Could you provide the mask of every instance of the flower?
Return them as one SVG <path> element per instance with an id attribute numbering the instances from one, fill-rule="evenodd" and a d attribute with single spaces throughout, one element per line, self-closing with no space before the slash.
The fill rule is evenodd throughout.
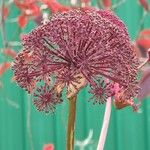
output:
<path id="1" fill-rule="evenodd" d="M 106 102 L 107 98 L 113 96 L 114 93 L 113 88 L 114 87 L 113 84 L 105 82 L 105 81 L 101 79 L 102 80 L 98 80 L 98 82 L 96 86 L 95 87 L 91 87 L 91 90 L 89 92 L 94 95 L 93 96 L 91 99 L 95 98 L 93 99 L 95 99 L 94 104 L 97 103 L 102 103 Z"/>
<path id="2" fill-rule="evenodd" d="M 33 89 L 36 85 L 36 79 L 35 81 L 36 74 L 32 72 L 34 71 L 33 66 L 34 65 L 30 64 L 31 60 L 29 58 L 30 53 L 31 52 L 23 50 L 25 51 L 20 52 L 16 58 L 12 68 L 14 71 L 14 77 L 18 84 L 23 88 L 30 93 L 31 93 Z"/>
<path id="3" fill-rule="evenodd" d="M 10 68 L 11 64 L 10 62 L 2 62 L 4 63 L 0 64 L 0 77 Z"/>
<path id="4" fill-rule="evenodd" d="M 56 0 L 42 0 L 43 3 L 46 4 L 51 11 L 53 13 L 62 12 L 70 10 L 70 7 L 69 6 L 65 6 L 61 4 Z"/>
<path id="5" fill-rule="evenodd" d="M 149 47 L 150 49 L 150 30 L 149 29 L 145 29 L 143 30 L 139 33 L 138 39 L 137 37 L 136 41 L 136 45 L 141 47 L 147 50 L 148 50 Z"/>
<path id="6" fill-rule="evenodd" d="M 50 111 L 53 112 L 55 107 L 55 104 L 62 102 L 62 101 L 57 95 L 54 89 L 49 86 L 50 85 L 45 84 L 45 85 L 38 88 L 37 89 L 35 93 L 34 92 L 34 97 L 35 97 L 33 101 L 33 102 L 37 108 L 37 110 L 41 111 L 45 111 L 45 113 L 49 113 Z"/>
<path id="7" fill-rule="evenodd" d="M 47 23 L 33 30 L 22 38 L 23 50 L 27 50 L 30 57 L 29 61 L 24 61 L 26 66 L 19 70 L 21 61 L 18 61 L 20 54 L 16 57 L 13 69 L 17 78 L 22 78 L 23 73 L 32 80 L 38 82 L 43 81 L 53 87 L 49 91 L 44 90 L 40 91 L 38 97 L 41 99 L 47 93 L 49 93 L 48 99 L 52 102 L 53 105 L 57 104 L 57 100 L 53 104 L 53 99 L 57 99 L 53 94 L 60 96 L 65 87 L 67 90 L 67 97 L 71 97 L 77 94 L 80 89 L 90 84 L 91 89 L 90 92 L 97 103 L 103 103 L 110 96 L 114 96 L 115 94 L 113 86 L 117 83 L 124 94 L 123 96 L 124 100 L 132 99 L 133 97 L 137 95 L 137 79 L 136 79 L 139 63 L 135 53 L 132 49 L 132 47 L 125 25 L 115 15 L 108 11 L 100 10 L 91 10 L 76 9 L 53 15 Z M 21 86 L 27 88 L 27 80 L 25 84 L 19 83 Z M 40 110 L 45 110 L 43 104 L 40 107 L 37 105 Z M 37 87 L 32 86 L 33 90 Z"/>
<path id="8" fill-rule="evenodd" d="M 34 17 L 38 17 L 40 14 L 40 9 L 37 5 L 37 2 L 39 1 L 35 0 L 30 0 L 26 1 L 26 0 L 21 1 L 17 0 L 14 0 L 15 5 L 20 9 L 21 13 L 21 14 L 18 18 L 18 25 L 22 28 L 24 28 L 28 22 L 29 18 Z"/>
<path id="9" fill-rule="evenodd" d="M 54 150 L 54 145 L 52 144 L 46 144 L 45 146 L 44 144 L 43 150 Z"/>
<path id="10" fill-rule="evenodd" d="M 14 50 L 10 49 L 4 49 L 3 52 L 3 54 L 9 57 L 14 58 L 15 58 L 17 54 Z"/>
<path id="11" fill-rule="evenodd" d="M 149 5 L 147 0 L 139 0 L 140 5 L 145 9 L 145 11 L 149 12 L 148 11 L 150 10 Z"/>
<path id="12" fill-rule="evenodd" d="M 112 5 L 112 1 L 110 0 L 102 0 L 104 8 L 105 7 L 106 8 L 110 8 Z"/>
<path id="13" fill-rule="evenodd" d="M 2 13 L 3 13 L 2 17 L 4 21 L 9 15 L 9 10 L 8 6 L 5 5 L 1 8 L 3 9 Z"/>

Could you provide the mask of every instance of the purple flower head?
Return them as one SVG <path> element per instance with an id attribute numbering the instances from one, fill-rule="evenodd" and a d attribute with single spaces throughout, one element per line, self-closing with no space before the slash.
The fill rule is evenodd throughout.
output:
<path id="1" fill-rule="evenodd" d="M 49 86 L 50 85 L 45 84 L 45 85 L 38 88 L 37 89 L 35 93 L 34 92 L 34 97 L 35 97 L 33 101 L 33 102 L 37 108 L 37 110 L 41 111 L 45 111 L 45 113 L 53 112 L 56 104 L 61 102 L 63 101 L 59 98 L 54 89 Z"/>
<path id="2" fill-rule="evenodd" d="M 61 93 L 65 87 L 67 90 L 67 97 L 69 98 L 77 94 L 80 89 L 86 85 L 90 85 L 91 89 L 89 92 L 93 95 L 94 103 L 103 103 L 110 96 L 114 96 L 113 85 L 117 83 L 124 94 L 124 99 L 132 99 L 137 93 L 137 81 L 136 77 L 139 63 L 130 43 L 130 40 L 125 26 L 115 15 L 108 11 L 98 10 L 100 11 L 92 10 L 77 10 L 73 10 L 66 12 L 56 14 L 50 18 L 49 22 L 35 29 L 22 38 L 23 50 L 15 59 L 13 68 L 16 80 L 20 86 L 26 89 L 36 89 L 36 82 L 44 82 L 48 85 L 53 87 L 49 90 L 40 90 L 35 104 L 39 110 L 46 110 L 59 102 L 56 97 L 61 94 Z M 27 51 L 27 60 L 24 51 Z M 40 88 L 45 88 L 45 86 Z"/>

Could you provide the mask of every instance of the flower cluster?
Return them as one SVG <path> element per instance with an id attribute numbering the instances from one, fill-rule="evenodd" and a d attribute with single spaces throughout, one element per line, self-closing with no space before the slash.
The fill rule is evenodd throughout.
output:
<path id="1" fill-rule="evenodd" d="M 53 112 L 55 107 L 55 103 L 56 104 L 62 101 L 58 96 L 55 91 L 55 90 L 50 87 L 49 85 L 45 84 L 45 85 L 38 88 L 37 89 L 36 93 L 34 93 L 34 97 L 35 97 L 33 101 L 33 102 L 39 111 L 40 111 L 44 110 L 46 114 L 47 113 L 51 110 L 51 112 Z"/>
<path id="2" fill-rule="evenodd" d="M 20 86 L 31 92 L 37 88 L 40 94 L 35 94 L 37 102 L 34 102 L 38 109 L 39 110 L 48 112 L 48 108 L 60 102 L 59 97 L 65 87 L 67 90 L 67 97 L 69 98 L 77 94 L 80 89 L 89 84 L 91 88 L 90 92 L 95 100 L 94 103 L 102 103 L 106 101 L 107 97 L 115 95 L 113 84 L 117 83 L 124 94 L 124 100 L 133 98 L 137 93 L 137 81 L 136 77 L 139 63 L 130 43 L 130 40 L 125 26 L 115 15 L 108 11 L 100 10 L 84 10 L 76 9 L 65 12 L 56 14 L 45 24 L 33 30 L 22 38 L 23 49 L 15 59 L 13 68 L 16 80 Z M 45 85 L 39 88 L 36 86 L 37 82 L 44 82 Z M 45 90 L 46 86 L 46 85 L 51 87 Z"/>

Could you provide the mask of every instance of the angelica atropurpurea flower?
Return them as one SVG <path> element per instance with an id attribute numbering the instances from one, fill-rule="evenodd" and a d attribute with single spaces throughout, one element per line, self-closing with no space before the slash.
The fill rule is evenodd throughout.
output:
<path id="1" fill-rule="evenodd" d="M 123 101 L 128 100 L 133 98 L 138 93 L 137 81 L 136 77 L 139 64 L 135 54 L 130 43 L 130 40 L 125 26 L 119 18 L 109 11 L 101 10 L 85 10 L 77 9 L 71 11 L 56 14 L 50 18 L 48 22 L 38 27 L 22 38 L 23 49 L 15 59 L 13 67 L 15 78 L 18 84 L 29 92 L 40 93 L 35 95 L 34 104 L 36 105 L 38 110 L 48 112 L 53 109 L 56 104 L 61 102 L 60 98 L 62 90 L 66 87 L 67 91 L 67 97 L 69 98 L 77 94 L 80 89 L 90 84 L 91 89 L 89 92 L 93 95 L 94 103 L 104 103 L 108 97 L 112 97 L 117 94 L 114 89 L 114 85 L 118 84 L 123 94 Z M 37 83 L 44 81 L 44 85 L 39 88 Z"/>

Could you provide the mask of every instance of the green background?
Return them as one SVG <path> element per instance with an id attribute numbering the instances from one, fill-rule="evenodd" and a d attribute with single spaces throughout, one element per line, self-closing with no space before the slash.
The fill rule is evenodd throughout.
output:
<path id="1" fill-rule="evenodd" d="M 49 143 L 53 143 L 55 147 L 55 150 L 65 150 L 67 121 L 67 110 L 68 112 L 67 104 L 65 98 L 63 103 L 56 107 L 55 113 L 53 114 L 46 115 L 37 111 L 36 110 L 31 101 L 31 97 L 16 85 L 16 83 L 11 83 L 10 81 L 13 73 L 10 69 L 0 78 L 3 83 L 3 88 L 0 89 L 0 150 L 42 150 L 43 145 Z M 131 108 L 127 108 L 120 110 L 116 110 L 113 105 L 112 112 L 108 133 L 108 134 L 105 146 L 105 150 L 150 150 L 150 102 L 147 97 L 147 99 L 145 99 L 141 108 L 141 113 L 134 113 Z M 76 122 L 75 139 L 82 141 L 87 137 L 90 129 L 94 130 L 93 131 L 93 136 L 91 144 L 88 145 L 84 150 L 96 150 L 96 146 L 97 144 L 102 122 L 104 113 L 105 105 L 94 105 L 90 102 L 88 102 L 89 97 L 87 89 L 83 89 L 78 95 L 77 108 Z M 143 14 L 143 10 L 137 2 L 136 0 L 126 0 L 126 2 L 120 6 L 115 10 L 116 14 L 124 21 L 128 29 L 130 35 L 132 39 L 135 39 L 136 34 L 139 29 L 139 23 L 141 18 Z M 17 31 L 18 26 L 14 23 L 6 23 L 6 28 L 7 36 L 8 40 L 19 41 L 19 32 L 25 33 L 30 31 L 35 25 L 30 21 L 26 28 L 22 31 Z M 9 18 L 15 18 L 19 12 L 14 6 L 11 6 L 11 13 Z M 150 17 L 147 17 L 143 27 L 146 28 L 150 27 Z M 7 58 L 0 56 L 1 62 Z M 2 41 L 0 37 L 0 46 L 2 49 Z M 62 0 L 60 1 L 68 4 L 68 1 Z M 95 5 L 95 1 L 92 1 L 92 5 Z M 77 150 L 80 148 L 76 147 L 74 148 Z M 16 48 L 16 52 L 20 50 Z"/>

